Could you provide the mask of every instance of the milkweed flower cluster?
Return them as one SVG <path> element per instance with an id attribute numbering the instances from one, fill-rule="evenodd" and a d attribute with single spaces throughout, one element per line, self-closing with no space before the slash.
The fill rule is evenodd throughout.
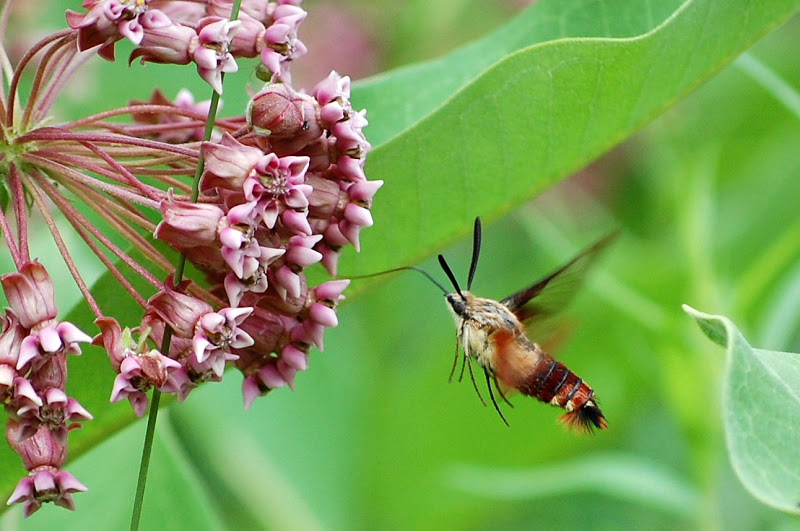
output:
<path id="1" fill-rule="evenodd" d="M 42 39 L 17 63 L 0 105 L 0 164 L 7 206 L 0 213 L 0 230 L 17 270 L 0 278 L 10 307 L 0 319 L 0 391 L 9 414 L 6 437 L 29 471 L 8 501 L 24 503 L 27 516 L 49 501 L 73 510 L 72 494 L 87 488 L 62 468 L 67 459 L 67 433 L 92 415 L 65 392 L 68 354 L 80 354 L 80 344 L 91 342 L 106 349 L 114 373 L 108 378 L 112 402 L 128 400 L 139 417 L 148 410 L 150 389 L 175 394 L 180 402 L 202 382 L 221 380 L 228 365 L 242 372 L 245 407 L 274 388 L 294 387 L 296 372 L 306 370 L 311 347 L 323 348 L 324 330 L 338 325 L 336 308 L 349 281 L 338 279 L 311 286 L 304 271 L 319 263 L 335 278 L 339 254 L 346 245 L 360 250 L 359 232 L 373 223 L 370 207 L 382 181 L 367 181 L 363 165 L 370 146 L 362 131 L 367 119 L 350 105 L 350 80 L 333 72 L 309 92 L 293 88 L 289 68 L 306 50 L 297 33 L 306 15 L 298 0 L 244 0 L 235 18 L 232 0 L 84 0 L 82 12 L 67 12 L 68 29 Z M 173 102 L 156 89 L 148 101 L 134 100 L 127 106 L 54 126 L 47 117 L 67 79 L 94 54 L 113 62 L 116 43 L 124 38 L 137 45 L 128 60 L 193 66 L 216 93 L 223 92 L 223 74 L 237 72 L 237 58 L 259 58 L 264 87 L 256 92 L 243 116 L 215 119 L 213 141 L 202 141 L 210 106 L 183 90 Z M 59 320 L 52 281 L 44 264 L 30 255 L 29 229 L 42 218 L 93 314 L 99 333 L 93 338 L 70 322 Z M 93 295 L 62 233 L 56 209 L 143 311 L 131 329 L 120 324 L 131 316 L 120 316 Z M 20 77 L 33 66 L 38 57 L 36 80 L 21 106 Z M 187 280 L 173 265 L 180 252 L 202 276 Z M 167 244 L 175 253 L 166 252 L 153 238 Z M 198 182 L 192 180 L 203 160 Z M 151 288 L 140 291 L 141 280 Z"/>

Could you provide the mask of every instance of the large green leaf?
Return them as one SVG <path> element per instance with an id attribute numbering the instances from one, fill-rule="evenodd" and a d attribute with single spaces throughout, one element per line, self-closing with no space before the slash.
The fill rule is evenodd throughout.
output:
<path id="1" fill-rule="evenodd" d="M 797 444 L 800 439 L 800 354 L 756 349 L 750 346 L 732 321 L 726 317 L 703 313 L 685 305 L 684 310 L 696 320 L 703 332 L 714 342 L 726 348 L 726 359 L 723 386 L 722 409 L 727 446 L 732 465 L 742 483 L 759 501 L 784 511 L 800 514 L 800 454 L 797 450 Z"/>
<path id="2" fill-rule="evenodd" d="M 754 2 L 746 0 L 695 0 L 685 2 L 677 11 L 648 33 L 632 38 L 581 38 L 569 33 L 566 38 L 531 44 L 515 23 L 499 30 L 467 55 L 480 65 L 481 50 L 503 49 L 508 53 L 465 80 L 466 60 L 461 53 L 428 66 L 425 76 L 414 77 L 402 70 L 399 74 L 412 84 L 404 87 L 385 82 L 368 84 L 354 94 L 355 103 L 402 95 L 390 111 L 383 107 L 370 118 L 376 121 L 390 120 L 392 132 L 381 132 L 381 138 L 389 138 L 370 154 L 367 170 L 370 178 L 386 181 L 373 208 L 376 225 L 363 233 L 364 256 L 344 256 L 340 270 L 346 273 L 371 272 L 418 261 L 469 230 L 471 221 L 477 214 L 492 219 L 529 199 L 581 167 L 627 137 L 699 85 L 795 11 L 800 3 L 796 0 Z M 563 2 L 538 2 L 521 17 L 534 35 L 538 20 L 560 20 L 571 15 L 585 21 L 617 21 L 610 34 L 625 34 L 626 28 L 646 27 L 651 3 L 642 3 L 638 24 L 623 23 L 606 11 L 607 2 L 586 2 L 584 11 L 563 7 Z M 403 96 L 451 77 L 451 68 L 457 73 L 446 100 L 435 94 L 421 100 Z M 583 27 L 583 36 L 598 34 Z"/>

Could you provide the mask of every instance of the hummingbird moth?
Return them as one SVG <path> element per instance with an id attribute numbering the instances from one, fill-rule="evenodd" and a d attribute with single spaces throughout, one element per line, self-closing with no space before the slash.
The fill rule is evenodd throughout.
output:
<path id="1" fill-rule="evenodd" d="M 462 290 L 443 255 L 438 255 L 439 263 L 456 291 L 448 293 L 439 283 L 434 281 L 445 293 L 446 301 L 455 318 L 457 329 L 456 353 L 450 376 L 452 381 L 459 359 L 459 354 L 463 353 L 460 380 L 467 365 L 475 389 L 481 401 L 485 403 L 476 383 L 471 362 L 475 361 L 483 370 L 491 400 L 502 421 L 509 425 L 495 397 L 493 386 L 504 401 L 509 404 L 507 397 L 511 392 L 518 392 L 567 411 L 559 420 L 571 428 L 588 432 L 607 428 L 607 422 L 595 398 L 594 390 L 581 378 L 527 337 L 526 324 L 545 318 L 558 309 L 552 303 L 564 304 L 577 288 L 582 275 L 597 256 L 599 251 L 608 245 L 615 235 L 610 235 L 600 240 L 554 272 L 535 283 L 499 301 L 473 295 L 470 291 L 479 258 L 481 242 L 481 219 L 476 217 L 473 238 L 473 251 L 467 281 L 467 290 Z M 426 272 L 414 268 L 432 279 Z"/>

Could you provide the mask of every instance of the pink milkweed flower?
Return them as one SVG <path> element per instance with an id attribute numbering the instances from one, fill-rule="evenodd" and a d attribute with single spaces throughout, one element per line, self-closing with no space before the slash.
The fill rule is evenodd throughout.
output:
<path id="1" fill-rule="evenodd" d="M 226 362 L 238 359 L 238 355 L 232 353 L 232 349 L 240 349 L 248 347 L 254 344 L 254 339 L 239 327 L 252 312 L 254 308 L 226 308 L 218 312 L 205 314 L 198 321 L 195 334 L 192 340 L 193 350 L 198 363 L 208 362 L 212 369 L 217 375 L 222 376 Z"/>
<path id="2" fill-rule="evenodd" d="M 294 387 L 297 373 L 306 369 L 311 347 L 322 349 L 325 329 L 338 325 L 337 307 L 347 280 L 316 285 L 309 269 L 319 262 L 333 272 L 339 256 L 351 243 L 358 248 L 359 229 L 372 224 L 372 197 L 381 184 L 368 182 L 364 173 L 365 156 L 371 147 L 362 132 L 367 118 L 351 106 L 349 78 L 333 73 L 311 92 L 290 85 L 291 62 L 306 51 L 297 31 L 306 14 L 298 0 L 243 0 L 241 21 L 230 21 L 233 0 L 83 0 L 86 14 L 68 13 L 70 29 L 45 37 L 9 69 L 9 79 L 37 79 L 36 83 L 9 84 L 7 112 L 0 113 L 6 144 L 18 146 L 13 157 L 6 157 L 6 209 L 0 209 L 0 227 L 6 238 L 6 251 L 18 272 L 0 277 L 10 307 L 0 321 L 0 395 L 8 413 L 7 438 L 30 472 L 11 497 L 30 514 L 48 500 L 73 509 L 72 493 L 86 489 L 61 468 L 65 461 L 68 432 L 92 415 L 67 393 L 67 354 L 80 354 L 79 344 L 90 339 L 73 324 L 59 319 L 52 281 L 43 266 L 31 258 L 30 232 L 43 219 L 101 332 L 94 342 L 105 347 L 115 374 L 110 401 L 128 399 L 137 415 L 145 415 L 151 389 L 176 394 L 181 401 L 202 382 L 220 381 L 227 365 L 243 373 L 246 405 L 275 387 Z M 129 61 L 191 65 L 220 93 L 224 73 L 237 70 L 237 57 L 261 57 L 257 76 L 272 78 L 252 99 L 245 116 L 209 116 L 210 103 L 198 103 L 185 91 L 173 103 L 156 90 L 148 101 L 133 101 L 120 109 L 103 109 L 72 122 L 45 121 L 66 82 L 92 54 L 76 53 L 90 48 L 105 59 L 113 59 L 115 43 L 125 37 L 137 45 Z M 120 292 L 96 291 L 83 275 L 84 258 L 74 255 L 61 228 L 73 228 L 117 282 Z M 128 296 L 146 312 L 138 328 L 123 330 L 114 318 L 129 307 L 117 304 L 118 297 Z M 176 250 L 189 267 L 175 268 L 177 281 L 163 277 L 174 261 Z M 147 232 L 169 245 L 152 245 Z M 199 142 L 213 126 L 212 141 Z M 203 171 L 199 184 L 191 179 L 198 169 Z"/>
<path id="3" fill-rule="evenodd" d="M 139 21 L 140 16 L 146 13 L 149 0 L 86 0 L 82 5 L 89 10 L 88 13 L 78 13 L 67 9 L 66 18 L 70 27 L 78 30 L 78 48 L 82 51 L 101 45 L 98 54 L 105 59 L 110 61 L 114 60 L 114 44 L 121 39 L 126 38 L 137 45 L 142 41 L 144 31 Z"/>
<path id="4" fill-rule="evenodd" d="M 42 404 L 37 409 L 27 409 L 21 414 L 17 411 L 20 430 L 17 435 L 19 442 L 32 436 L 43 426 L 47 427 L 51 432 L 53 437 L 61 446 L 66 447 L 68 431 L 80 426 L 72 423 L 82 421 L 92 420 L 92 415 L 75 399 L 67 396 L 63 390 L 56 388 L 49 388 L 44 391 Z"/>
<path id="5" fill-rule="evenodd" d="M 289 62 L 305 54 L 307 50 L 305 45 L 296 37 L 300 25 L 308 13 L 297 6 L 289 5 L 279 5 L 273 13 L 273 22 L 266 30 L 264 36 L 265 46 L 261 53 L 261 62 L 273 75 L 275 79 L 286 79 L 288 73 L 283 67 L 284 63 Z"/>
<path id="6" fill-rule="evenodd" d="M 269 363 L 246 377 L 243 382 L 242 387 L 245 411 L 250 408 L 255 399 L 268 393 L 270 390 L 282 387 L 286 385 L 286 380 L 280 373 L 274 363 Z"/>
<path id="7" fill-rule="evenodd" d="M 304 182 L 309 163 L 309 158 L 292 156 L 280 157 L 270 153 L 259 161 L 243 184 L 244 197 L 249 201 L 257 200 L 257 208 L 266 227 L 273 229 L 279 216 L 284 226 L 296 233 L 304 235 L 311 235 L 311 229 L 307 221 L 308 197 L 314 189 Z"/>
<path id="8" fill-rule="evenodd" d="M 39 509 L 43 503 L 51 502 L 71 510 L 76 509 L 71 493 L 89 490 L 69 473 L 61 469 L 67 458 L 66 448 L 58 442 L 49 429 L 43 426 L 32 436 L 20 441 L 17 433 L 21 427 L 15 420 L 9 419 L 6 430 L 7 439 L 10 445 L 22 458 L 29 475 L 21 480 L 8 500 L 6 504 L 23 503 L 25 517 L 29 516 Z"/>
<path id="9" fill-rule="evenodd" d="M 259 226 L 256 200 L 236 206 L 230 209 L 220 224 L 219 239 L 222 245 L 221 251 L 223 258 L 233 272 L 240 278 L 244 275 L 244 261 L 246 257 L 259 258 L 262 253 L 261 247 L 256 235 Z"/>
<path id="10" fill-rule="evenodd" d="M 23 339 L 28 333 L 26 329 L 20 325 L 18 320 L 12 310 L 8 309 L 6 315 L 0 315 L 0 324 L 2 324 L 2 332 L 0 332 L 0 400 L 5 401 L 13 391 L 14 380 L 19 376 L 17 366 L 21 344 Z"/>
<path id="11" fill-rule="evenodd" d="M 350 284 L 350 280 L 346 279 L 325 282 L 314 288 L 313 293 L 316 300 L 309 308 L 309 314 L 312 320 L 321 325 L 329 328 L 338 326 L 338 320 L 335 309 L 339 302 L 344 299 L 342 293 L 346 287 Z"/>
<path id="12" fill-rule="evenodd" d="M 270 257 L 267 253 L 263 253 L 258 259 L 251 257 L 245 257 L 243 264 L 242 275 L 242 279 L 233 273 L 226 274 L 223 285 L 231 307 L 238 307 L 243 297 L 246 293 L 265 293 L 269 285 L 266 271 L 267 271 L 269 264 L 286 252 L 282 249 L 273 249 L 281 253 L 275 253 Z"/>
<path id="13" fill-rule="evenodd" d="M 81 355 L 81 350 L 77 343 L 83 342 L 91 344 L 92 338 L 83 332 L 71 323 L 67 322 L 46 325 L 23 339 L 20 348 L 20 354 L 17 364 L 17 370 L 20 370 L 28 364 L 31 363 L 31 370 L 36 371 L 52 357 L 59 354 Z"/>
<path id="14" fill-rule="evenodd" d="M 147 392 L 153 387 L 160 388 L 165 385 L 171 373 L 181 367 L 181 363 L 161 354 L 155 349 L 144 353 L 129 351 L 128 355 L 124 358 L 120 366 L 120 372 L 114 382 L 110 400 L 113 403 L 127 398 L 138 417 L 142 417 L 147 411 L 149 404 L 149 398 Z"/>
<path id="15" fill-rule="evenodd" d="M 229 51 L 230 43 L 241 23 L 237 21 L 233 21 L 220 17 L 205 17 L 199 21 L 197 26 L 198 38 L 198 47 L 192 52 L 192 57 L 197 66 L 198 73 L 218 94 L 222 94 L 222 73 L 234 73 L 239 69 L 236 61 Z"/>
<path id="16" fill-rule="evenodd" d="M 20 377 L 15 377 L 13 383 L 13 393 L 8 403 L 10 411 L 17 417 L 24 416 L 30 411 L 37 411 L 43 404 L 42 400 L 37 393 L 30 382 L 26 378 Z"/>

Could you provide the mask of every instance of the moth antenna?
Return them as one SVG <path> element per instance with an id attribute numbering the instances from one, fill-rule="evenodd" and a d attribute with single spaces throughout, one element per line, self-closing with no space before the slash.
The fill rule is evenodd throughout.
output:
<path id="1" fill-rule="evenodd" d="M 407 270 L 417 271 L 423 275 L 435 285 L 446 295 L 449 291 L 429 273 L 425 270 L 416 266 L 403 266 L 371 274 L 351 276 L 347 276 L 347 278 L 354 279 L 362 279 L 380 276 L 387 274 Z"/>
<path id="2" fill-rule="evenodd" d="M 464 357 L 467 365 L 469 369 L 470 376 L 475 390 L 482 404 L 486 407 L 486 403 L 483 398 L 477 385 L 471 363 L 469 357 L 465 355 Z"/>
<path id="3" fill-rule="evenodd" d="M 497 412 L 507 427 L 511 427 L 500 409 L 499 405 L 496 400 L 493 393 L 492 388 L 490 377 L 489 370 L 484 367 L 484 373 L 486 378 L 486 382 L 490 397 L 493 404 Z"/>
<path id="4" fill-rule="evenodd" d="M 476 217 L 474 225 L 473 240 L 473 250 L 468 277 L 467 289 L 470 290 L 477 267 L 480 252 L 482 235 L 482 230 L 480 217 Z"/>
<path id="5" fill-rule="evenodd" d="M 438 258 L 440 265 L 450 280 L 456 291 L 463 299 L 465 299 L 463 294 L 461 291 L 457 281 L 451 269 L 447 263 L 443 255 L 439 253 Z"/>

